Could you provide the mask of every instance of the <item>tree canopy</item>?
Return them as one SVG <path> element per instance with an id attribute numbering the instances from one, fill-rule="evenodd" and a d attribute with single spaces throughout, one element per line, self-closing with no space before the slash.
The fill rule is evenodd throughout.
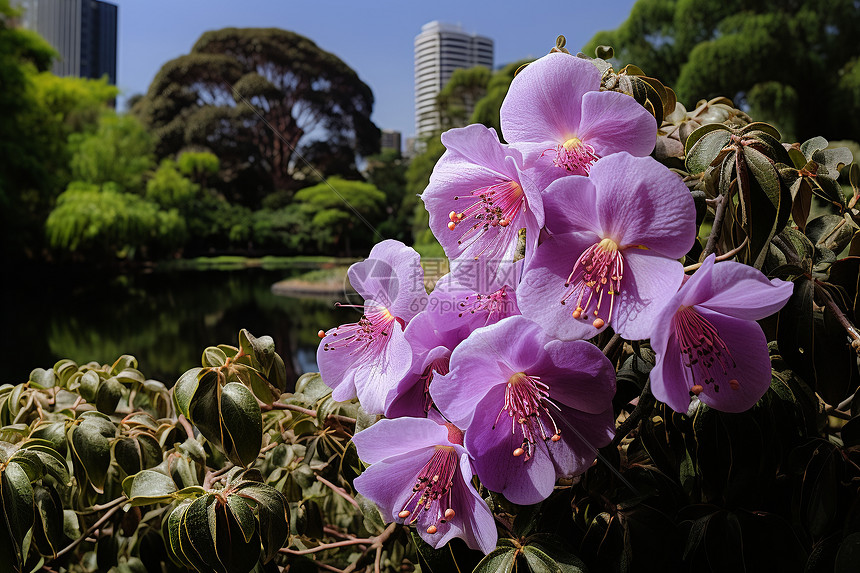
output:
<path id="1" fill-rule="evenodd" d="M 804 140 L 817 134 L 830 139 L 856 139 L 860 123 L 860 70 L 856 40 L 860 31 L 860 10 L 855 0 L 638 0 L 626 21 L 617 30 L 598 32 L 582 50 L 590 56 L 598 45 L 612 45 L 615 49 L 615 64 L 633 62 L 649 75 L 676 89 L 679 100 L 689 107 L 700 99 L 726 95 L 761 120 L 775 123 L 788 139 Z"/>
<path id="2" fill-rule="evenodd" d="M 255 206 L 265 194 L 274 190 L 293 190 L 298 187 L 294 175 L 304 167 L 305 152 L 312 150 L 316 156 L 321 141 L 340 154 L 345 147 L 349 152 L 343 172 L 350 173 L 356 155 L 368 155 L 378 151 L 380 131 L 370 120 L 373 104 L 372 92 L 353 70 L 336 56 L 321 49 L 311 40 L 289 31 L 273 28 L 227 28 L 204 33 L 189 53 L 166 63 L 157 74 L 146 95 L 138 100 L 133 109 L 156 136 L 158 156 L 164 158 L 190 146 L 210 150 L 221 159 L 221 175 L 227 189 L 241 190 L 242 196 L 230 197 Z"/>
<path id="3" fill-rule="evenodd" d="M 57 54 L 48 43 L 34 32 L 16 26 L 17 11 L 11 8 L 8 0 L 0 0 L 0 125 L 0 251 L 13 257 L 28 254 L 34 257 L 44 244 L 44 221 L 56 198 L 69 180 L 69 147 L 66 142 L 71 134 L 91 130 L 108 103 L 116 96 L 117 90 L 105 81 L 76 78 L 60 78 L 47 71 Z"/>

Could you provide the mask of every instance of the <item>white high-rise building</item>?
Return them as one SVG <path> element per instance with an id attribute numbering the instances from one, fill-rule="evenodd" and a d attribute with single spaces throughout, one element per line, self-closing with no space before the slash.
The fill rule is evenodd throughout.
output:
<path id="1" fill-rule="evenodd" d="M 494 62 L 494 44 L 492 39 L 474 34 L 467 33 L 459 26 L 434 21 L 422 26 L 422 32 L 416 36 L 414 45 L 415 95 L 415 110 L 416 132 L 418 139 L 425 137 L 440 129 L 440 119 L 436 106 L 436 96 L 446 84 L 455 70 L 461 68 L 468 68 L 480 65 L 492 69 Z"/>

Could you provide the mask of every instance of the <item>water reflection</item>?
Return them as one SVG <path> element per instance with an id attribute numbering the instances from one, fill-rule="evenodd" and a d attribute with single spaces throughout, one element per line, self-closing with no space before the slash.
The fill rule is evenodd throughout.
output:
<path id="1" fill-rule="evenodd" d="M 0 347 L 0 383 L 25 381 L 32 368 L 51 366 L 59 358 L 70 358 L 81 364 L 90 361 L 111 362 L 124 352 L 136 356 L 145 375 L 172 385 L 182 372 L 200 364 L 200 357 L 205 346 L 226 343 L 235 345 L 238 330 L 245 327 L 255 336 L 270 335 L 275 339 L 277 351 L 284 357 L 290 380 L 303 372 L 316 370 L 315 357 L 319 331 L 354 318 L 333 307 L 333 301 L 289 298 L 271 294 L 271 284 L 290 275 L 289 271 L 246 269 L 236 271 L 179 271 L 113 276 L 98 273 L 16 272 L 14 282 L 3 280 L 2 290 L 6 305 L 0 321 L 3 343 Z"/>

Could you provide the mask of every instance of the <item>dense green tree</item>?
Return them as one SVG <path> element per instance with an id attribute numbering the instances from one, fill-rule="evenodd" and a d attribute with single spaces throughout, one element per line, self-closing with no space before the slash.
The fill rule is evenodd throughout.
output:
<path id="1" fill-rule="evenodd" d="M 172 155 L 189 146 L 203 147 L 221 158 L 223 188 L 235 192 L 229 198 L 256 206 L 265 194 L 278 189 L 293 190 L 299 186 L 293 177 L 303 166 L 302 156 L 321 142 L 331 141 L 330 149 L 340 153 L 346 147 L 349 157 L 340 162 L 341 173 L 350 173 L 356 155 L 370 155 L 378 150 L 379 131 L 370 119 L 373 103 L 372 91 L 342 60 L 300 35 L 280 29 L 243 29 L 229 28 L 204 33 L 188 54 L 170 61 L 161 68 L 145 96 L 137 101 L 133 111 L 150 127 L 157 139 L 157 152 L 160 157 Z M 327 174 L 338 171 L 327 168 Z"/>
<path id="2" fill-rule="evenodd" d="M 72 153 L 70 168 L 73 179 L 98 185 L 112 181 L 125 191 L 142 191 L 144 174 L 154 166 L 153 152 L 154 148 L 153 139 L 136 117 L 128 115 L 118 115 L 112 111 L 103 114 L 95 131 L 91 133 L 78 133 L 70 136 L 69 143 Z"/>
<path id="3" fill-rule="evenodd" d="M 406 189 L 406 177 L 407 163 L 402 157 L 399 150 L 387 149 L 380 154 L 368 158 L 366 172 L 367 180 L 385 194 L 385 209 L 387 217 L 378 227 L 380 234 L 387 238 L 397 239 L 408 244 L 412 244 L 411 215 L 415 202 L 414 194 L 408 193 Z"/>
<path id="4" fill-rule="evenodd" d="M 104 80 L 90 80 L 75 78 L 59 78 L 47 72 L 56 53 L 38 34 L 16 27 L 17 12 L 11 8 L 8 0 L 0 0 L 0 251 L 5 257 L 36 256 L 43 245 L 44 221 L 56 198 L 69 180 L 67 140 L 70 134 L 91 128 L 105 107 L 116 95 L 116 89 Z"/>
<path id="5" fill-rule="evenodd" d="M 337 177 L 333 177 L 326 182 L 302 189 L 295 194 L 295 203 L 303 207 L 312 225 L 330 232 L 330 244 L 319 244 L 320 252 L 329 252 L 330 248 L 336 248 L 351 256 L 352 248 L 360 246 L 370 246 L 380 238 L 365 225 L 374 225 L 380 221 L 385 207 L 385 194 L 370 183 L 347 180 Z"/>
<path id="6" fill-rule="evenodd" d="M 758 118 L 776 123 L 790 139 L 801 141 L 819 134 L 829 139 L 856 139 L 860 124 L 860 98 L 851 95 L 858 59 L 857 38 L 860 33 L 860 8 L 855 0 L 638 0 L 626 21 L 617 30 L 598 32 L 582 50 L 593 55 L 595 46 L 608 44 L 615 48 L 615 64 L 634 63 L 650 75 L 675 88 L 680 101 L 690 107 L 700 99 L 726 95 Z"/>
<path id="7" fill-rule="evenodd" d="M 51 247 L 88 255 L 132 257 L 140 247 L 165 251 L 178 247 L 185 238 L 185 223 L 176 210 L 163 210 L 155 203 L 135 194 L 122 192 L 115 183 L 107 183 L 102 186 L 81 182 L 73 182 L 58 198 L 56 207 L 47 219 L 46 228 Z"/>
<path id="8" fill-rule="evenodd" d="M 436 97 L 436 102 L 440 115 L 441 126 L 443 130 L 466 125 L 470 122 L 471 111 L 479 100 L 485 96 L 492 74 L 488 68 L 481 66 L 470 68 L 457 69 L 453 72 L 450 79 Z"/>

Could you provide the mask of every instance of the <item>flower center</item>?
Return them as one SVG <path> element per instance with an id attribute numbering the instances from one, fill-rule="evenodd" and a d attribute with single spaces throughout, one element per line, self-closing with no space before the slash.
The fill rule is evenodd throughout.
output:
<path id="1" fill-rule="evenodd" d="M 404 520 L 409 518 L 407 523 L 413 524 L 422 516 L 422 524 L 427 523 L 431 524 L 425 529 L 430 535 L 435 534 L 438 529 L 436 524 L 444 523 L 454 517 L 455 512 L 452 508 L 451 492 L 453 483 L 459 464 L 459 459 L 453 447 L 449 446 L 436 446 L 432 457 L 423 467 L 416 477 L 411 496 L 397 516 Z"/>
<path id="2" fill-rule="evenodd" d="M 575 174 L 582 175 L 588 175 L 592 166 L 599 158 L 596 154 L 593 147 L 576 137 L 572 137 L 561 144 L 557 146 L 555 150 L 549 149 L 543 153 L 555 151 L 556 156 L 553 162 L 556 166 L 567 170 Z"/>
<path id="3" fill-rule="evenodd" d="M 337 307 L 354 307 L 364 309 L 364 314 L 358 322 L 338 326 L 327 333 L 319 332 L 323 335 L 331 334 L 332 338 L 330 342 L 325 343 L 323 347 L 324 351 L 334 351 L 349 348 L 352 355 L 365 350 L 375 344 L 386 340 L 392 326 L 398 319 L 391 314 L 386 307 L 370 305 L 344 305 L 337 303 Z"/>
<path id="4" fill-rule="evenodd" d="M 449 374 L 449 356 L 444 356 L 435 359 L 425 368 L 419 379 L 423 384 L 423 408 L 425 413 L 429 412 L 433 404 L 432 398 L 429 392 L 429 387 L 436 372 L 443 375 Z"/>
<path id="5" fill-rule="evenodd" d="M 472 246 L 482 237 L 489 233 L 486 246 L 474 256 L 476 261 L 487 250 L 489 256 L 503 252 L 508 243 L 505 230 L 517 217 L 521 209 L 525 209 L 525 195 L 522 188 L 516 181 L 504 180 L 495 184 L 474 190 L 468 196 L 455 196 L 453 200 L 463 200 L 467 205 L 462 212 L 452 211 L 448 214 L 450 221 L 447 226 L 452 232 L 465 224 L 467 228 L 462 232 L 457 245 L 465 245 L 464 249 Z"/>
<path id="6" fill-rule="evenodd" d="M 692 395 L 697 395 L 704 390 L 704 385 L 712 384 L 714 392 L 720 392 L 720 383 L 728 379 L 729 369 L 735 368 L 736 364 L 727 346 L 713 325 L 696 311 L 694 307 L 682 306 L 675 314 L 672 325 L 683 355 L 684 363 L 691 371 L 694 383 L 690 391 Z M 730 389 L 737 390 L 740 386 L 738 380 L 733 378 L 728 381 Z"/>
<path id="7" fill-rule="evenodd" d="M 561 304 L 566 304 L 569 299 L 576 296 L 576 307 L 572 314 L 572 318 L 588 320 L 589 311 L 594 318 L 592 323 L 595 328 L 601 328 L 611 321 L 615 296 L 619 294 L 624 270 L 624 263 L 622 254 L 617 243 L 610 239 L 604 239 L 585 250 L 576 261 L 570 274 L 565 283 L 566 290 L 561 300 Z M 609 300 L 608 311 L 604 318 L 600 316 L 605 294 Z"/>
<path id="8" fill-rule="evenodd" d="M 460 312 L 457 317 L 462 317 L 465 313 L 474 314 L 477 312 L 486 312 L 488 315 L 488 322 L 494 322 L 511 314 L 511 301 L 506 291 L 508 287 L 504 285 L 502 288 L 488 295 L 477 294 L 466 296 L 463 302 L 458 303 Z"/>
<path id="9" fill-rule="evenodd" d="M 529 460 L 534 452 L 534 447 L 538 438 L 555 442 L 560 439 L 560 432 L 550 412 L 550 406 L 560 412 L 559 407 L 549 399 L 549 387 L 540 381 L 538 377 L 519 372 L 510 377 L 506 386 L 504 406 L 497 416 L 493 426 L 495 430 L 503 411 L 507 411 L 511 421 L 511 433 L 515 434 L 518 425 L 523 439 L 521 446 L 513 450 L 513 456 L 518 457 L 525 454 L 524 461 Z"/>

